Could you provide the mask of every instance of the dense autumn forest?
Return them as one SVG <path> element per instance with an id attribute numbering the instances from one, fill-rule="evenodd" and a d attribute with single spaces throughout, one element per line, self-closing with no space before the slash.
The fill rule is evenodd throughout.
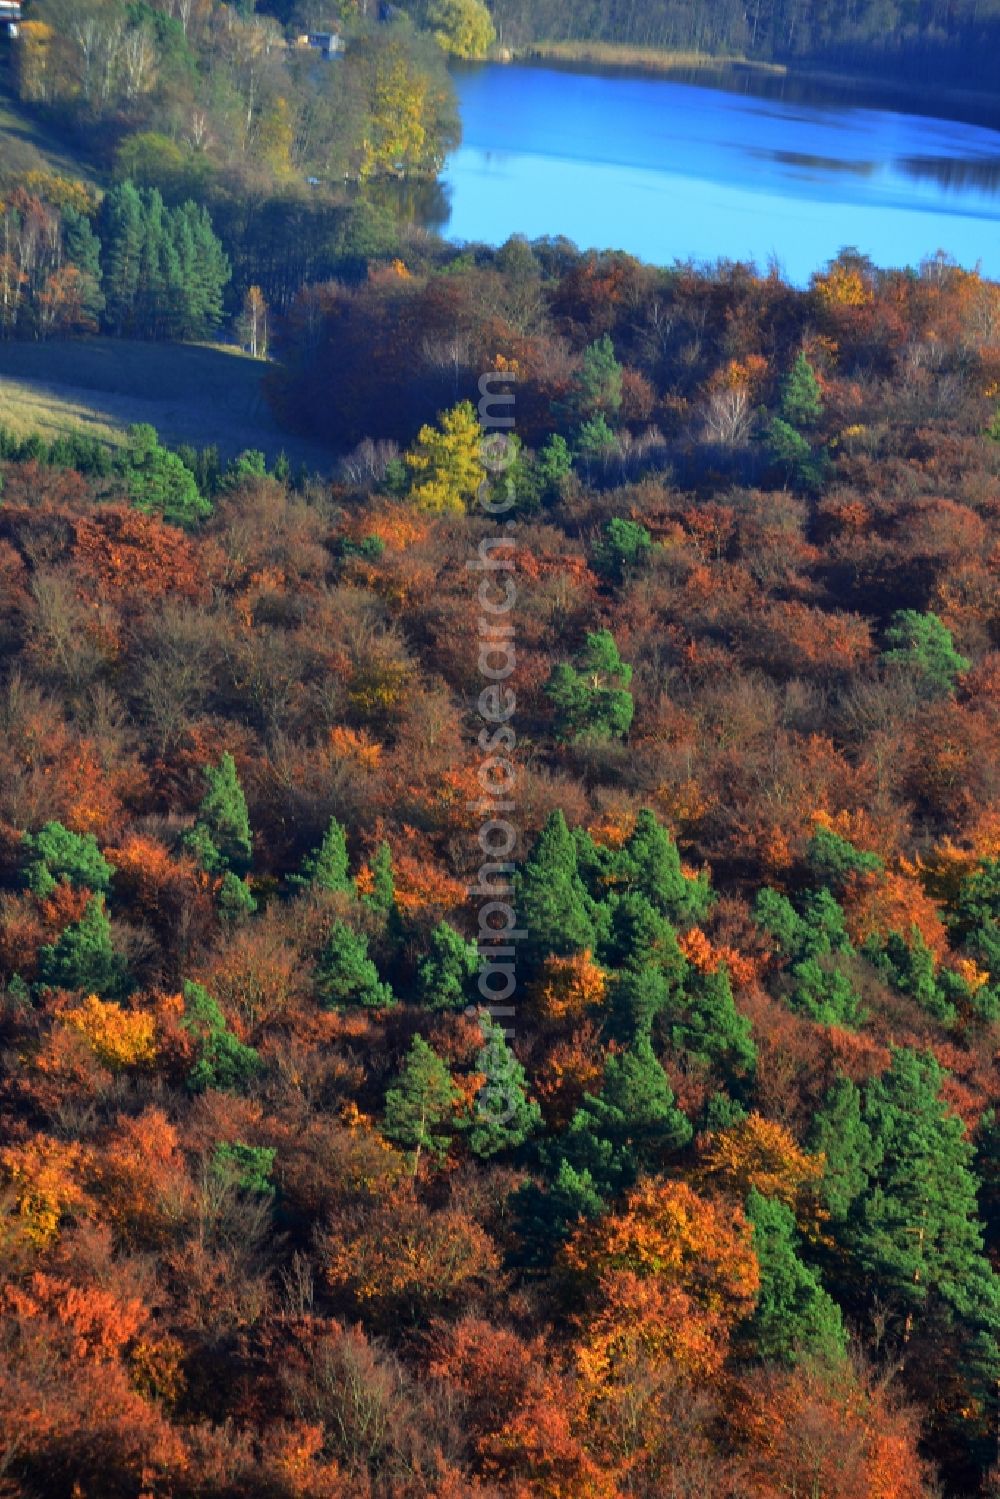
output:
<path id="1" fill-rule="evenodd" d="M 0 435 L 0 941 L 3 1143 L 0 1149 L 0 1493 L 82 1499 L 201 1496 L 606 1499 L 805 1495 L 889 1499 L 995 1493 L 1000 1326 L 997 1049 L 1000 1008 L 1000 602 L 1000 288 L 938 259 L 914 273 L 884 273 L 847 253 L 802 291 L 738 265 L 697 272 L 514 240 L 497 252 L 447 250 L 302 292 L 281 326 L 271 396 L 286 418 L 341 442 L 335 482 L 162 446 L 150 429 L 133 429 L 127 449 Z M 491 1016 L 478 985 L 485 894 L 509 888 L 519 927 L 513 993 Z M 501 745 L 518 845 L 484 878 L 483 811 L 499 793 L 483 766 Z M 512 675 L 484 678 L 484 606 L 508 580 Z M 490 480 L 475 402 L 482 371 L 515 403 Z"/>

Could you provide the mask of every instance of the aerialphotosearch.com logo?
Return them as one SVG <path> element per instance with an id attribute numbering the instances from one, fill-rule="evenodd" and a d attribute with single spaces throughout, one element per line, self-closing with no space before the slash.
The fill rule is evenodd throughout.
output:
<path id="1" fill-rule="evenodd" d="M 472 1013 L 486 1011 L 508 1039 L 513 1035 L 514 997 L 517 985 L 516 943 L 527 934 L 517 929 L 512 897 L 518 831 L 510 816 L 515 812 L 516 768 L 511 757 L 517 742 L 512 722 L 516 708 L 516 693 L 509 683 L 516 669 L 515 629 L 512 614 L 517 600 L 515 522 L 509 515 L 515 504 L 514 484 L 508 471 L 516 458 L 516 446 L 509 435 L 515 424 L 511 372 L 491 372 L 480 377 L 478 415 L 483 434 L 479 453 L 486 475 L 477 494 L 478 509 L 497 523 L 494 534 L 484 536 L 466 567 L 478 577 L 478 671 L 483 683 L 477 705 L 482 724 L 477 741 L 483 756 L 477 771 L 482 796 L 469 807 L 482 815 L 477 840 L 483 859 L 470 894 L 480 899 L 477 937 L 480 961 L 478 984 L 482 1005 Z M 487 1083 L 476 1102 L 479 1113 L 500 1124 L 512 1114 L 513 1102 Z M 490 1048 L 500 1045 L 491 1032 Z"/>

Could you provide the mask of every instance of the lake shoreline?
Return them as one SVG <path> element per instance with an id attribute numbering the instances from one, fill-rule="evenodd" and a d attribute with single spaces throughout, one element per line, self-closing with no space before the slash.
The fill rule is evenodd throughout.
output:
<path id="1" fill-rule="evenodd" d="M 629 46 L 624 44 L 580 41 L 556 42 L 538 41 L 517 49 L 504 49 L 504 55 L 490 59 L 510 64 L 541 64 L 565 69 L 598 70 L 636 76 L 671 78 L 684 73 L 712 75 L 745 76 L 830 87 L 850 96 L 881 96 L 921 106 L 918 112 L 985 125 L 1000 130 L 1000 101 L 988 91 L 922 84 L 883 76 L 815 67 L 766 62 L 739 55 L 725 55 Z"/>
<path id="2" fill-rule="evenodd" d="M 562 63 L 569 66 L 598 67 L 631 72 L 645 72 L 669 74 L 680 69 L 703 69 L 707 71 L 731 68 L 736 71 L 746 71 L 778 77 L 787 76 L 787 65 L 763 62 L 740 55 L 726 56 L 680 50 L 676 51 L 632 46 L 614 43 L 569 41 L 565 42 L 535 42 L 516 49 L 504 49 L 505 54 L 493 60 L 515 63 L 532 62 Z"/>

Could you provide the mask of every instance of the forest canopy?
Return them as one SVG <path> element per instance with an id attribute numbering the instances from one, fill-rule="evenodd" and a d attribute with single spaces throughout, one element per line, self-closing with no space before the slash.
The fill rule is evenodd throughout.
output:
<path id="1" fill-rule="evenodd" d="M 11 1493 L 403 1499 L 821 1493 L 851 1499 L 989 1494 L 994 1473 L 1000 1308 L 996 1052 L 1000 1043 L 1000 534 L 1000 288 L 937 257 L 912 274 L 881 270 L 848 251 L 799 290 L 747 266 L 651 268 L 624 256 L 514 240 L 496 251 L 417 245 L 301 291 L 275 321 L 271 393 L 277 410 L 340 450 L 327 480 L 250 450 L 227 462 L 134 425 L 121 445 L 0 432 L 0 1102 L 0 1462 Z M 491 1015 L 480 986 L 484 711 L 508 734 L 517 826 L 508 879 L 521 926 L 513 1015 Z M 200 210 L 124 184 L 89 213 L 107 315 L 141 316 L 143 282 L 120 304 L 118 251 L 135 231 L 142 265 L 168 268 L 189 240 L 224 275 Z M 481 499 L 508 504 L 516 670 L 483 701 L 479 576 L 497 529 Z M 482 371 L 515 398 L 504 483 L 489 474 L 477 393 Z"/>

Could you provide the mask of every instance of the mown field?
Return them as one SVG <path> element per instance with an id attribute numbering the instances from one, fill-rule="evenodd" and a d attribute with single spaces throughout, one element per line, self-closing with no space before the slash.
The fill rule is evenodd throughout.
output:
<path id="1" fill-rule="evenodd" d="M 262 449 L 272 462 L 283 450 L 294 465 L 303 463 L 316 472 L 327 472 L 333 462 L 327 449 L 285 433 L 275 422 L 264 400 L 260 382 L 266 366 L 234 349 L 213 345 L 164 345 L 104 338 L 62 342 L 36 343 L 0 343 L 0 423 L 22 436 L 36 431 L 49 438 L 78 429 L 113 443 L 121 441 L 123 430 L 132 423 L 149 422 L 168 444 L 216 445 L 226 458 L 248 448 Z"/>

